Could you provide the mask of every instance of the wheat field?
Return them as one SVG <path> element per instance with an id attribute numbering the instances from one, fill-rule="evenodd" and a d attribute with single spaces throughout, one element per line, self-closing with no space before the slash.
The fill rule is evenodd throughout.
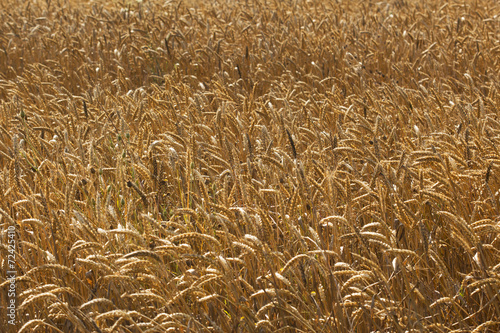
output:
<path id="1" fill-rule="evenodd" d="M 500 328 L 500 6 L 496 0 L 449 0 L 333 1 L 308 0 L 38 1 L 0 0 L 0 332 L 498 332 Z M 15 298 L 15 323 L 9 323 L 8 306 Z M 15 281 L 5 273 L 14 270 Z M 13 285 L 16 298 L 9 296 Z"/>

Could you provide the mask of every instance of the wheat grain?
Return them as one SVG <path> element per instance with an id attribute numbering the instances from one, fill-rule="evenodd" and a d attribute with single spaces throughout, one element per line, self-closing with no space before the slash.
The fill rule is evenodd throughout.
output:
<path id="1" fill-rule="evenodd" d="M 500 238 L 498 197 L 500 184 L 498 176 L 500 124 L 495 116 L 499 103 L 497 80 L 497 3 L 479 0 L 476 5 L 412 0 L 387 6 L 365 6 L 360 3 L 235 1 L 230 5 L 152 1 L 128 4 L 72 2 L 70 12 L 60 4 L 8 3 L 0 30 L 0 73 L 0 224 L 4 241 L 15 237 L 18 303 L 28 302 L 14 330 L 39 331 L 180 331 L 451 331 L 496 330 L 500 313 L 496 294 Z M 5 258 L 13 252 L 5 241 L 0 251 Z"/>

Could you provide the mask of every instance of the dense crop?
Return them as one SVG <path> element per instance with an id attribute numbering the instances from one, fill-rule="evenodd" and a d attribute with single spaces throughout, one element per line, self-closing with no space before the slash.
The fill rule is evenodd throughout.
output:
<path id="1" fill-rule="evenodd" d="M 301 1 L 86 1 L 0 1 L 0 279 L 1 329 L 26 332 L 374 332 L 497 332 L 500 328 L 500 5 L 495 1 Z M 17 326 L 7 325 L 7 229 L 16 227 Z"/>

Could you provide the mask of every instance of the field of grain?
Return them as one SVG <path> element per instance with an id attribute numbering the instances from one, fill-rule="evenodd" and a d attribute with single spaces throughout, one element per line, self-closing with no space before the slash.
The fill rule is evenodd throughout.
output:
<path id="1" fill-rule="evenodd" d="M 0 1 L 0 332 L 496 332 L 500 331 L 500 5 L 496 0 L 458 1 L 404 0 L 380 1 L 261 0 L 85 1 Z M 15 299 L 15 324 L 9 323 L 7 305 Z M 9 280 L 6 272 L 14 270 L 17 278 Z M 15 298 L 8 293 L 15 285 Z"/>

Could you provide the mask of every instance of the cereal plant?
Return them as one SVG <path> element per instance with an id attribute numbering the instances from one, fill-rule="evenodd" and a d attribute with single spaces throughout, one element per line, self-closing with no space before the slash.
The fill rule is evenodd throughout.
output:
<path id="1" fill-rule="evenodd" d="M 0 332 L 499 332 L 500 327 L 500 3 L 494 0 L 430 0 L 350 1 L 310 0 L 34 1 L 0 0 Z"/>

